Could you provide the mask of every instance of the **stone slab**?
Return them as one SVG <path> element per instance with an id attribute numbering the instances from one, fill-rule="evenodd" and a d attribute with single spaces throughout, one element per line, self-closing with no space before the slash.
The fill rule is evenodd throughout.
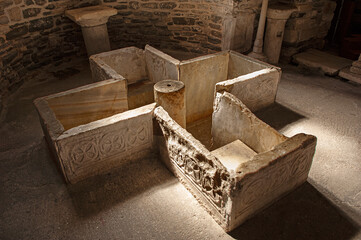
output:
<path id="1" fill-rule="evenodd" d="M 115 15 L 117 14 L 117 10 L 113 8 L 102 5 L 98 5 L 100 6 L 92 6 L 81 8 L 74 9 L 65 11 L 65 15 L 78 24 L 83 27 L 90 27 L 105 24 L 110 16 Z"/>
<path id="2" fill-rule="evenodd" d="M 52 95 L 46 98 L 49 106 L 57 118 L 63 126 L 65 130 L 97 120 L 111 116 L 128 110 L 127 90 L 126 81 L 124 80 L 104 80 L 106 81 L 99 82 Z"/>
<path id="3" fill-rule="evenodd" d="M 275 102 L 278 86 L 281 75 L 280 69 L 276 68 L 267 68 L 262 70 L 256 71 L 236 78 L 221 82 L 216 84 L 216 91 L 226 91 L 232 94 L 242 101 L 249 109 L 253 112 L 268 106 Z"/>
<path id="4" fill-rule="evenodd" d="M 279 144 L 269 151 L 256 155 L 252 160 L 245 163 L 238 169 L 237 174 L 236 181 L 239 187 L 234 193 L 232 209 L 233 214 L 230 226 L 231 229 L 241 224 L 248 219 L 269 206 L 290 192 L 296 189 L 306 181 L 311 167 L 316 145 L 316 139 L 313 135 L 297 134 L 284 142 Z"/>
<path id="5" fill-rule="evenodd" d="M 229 58 L 228 56 L 228 52 L 222 52 L 214 54 L 208 55 L 180 62 L 180 75 L 179 80 L 185 84 L 186 94 L 186 101 L 187 123 L 193 122 L 197 120 L 208 116 L 212 114 L 212 109 L 214 94 L 214 88 L 216 83 L 227 79 L 228 63 Z"/>
<path id="6" fill-rule="evenodd" d="M 46 139 L 51 150 L 54 155 L 66 181 L 70 183 L 75 183 L 91 176 L 100 174 L 121 166 L 124 162 L 146 157 L 153 150 L 153 111 L 156 104 L 150 104 L 133 110 L 125 111 L 128 109 L 126 80 L 115 80 L 111 79 L 88 85 L 60 93 L 37 99 L 34 101 Z"/>
<path id="7" fill-rule="evenodd" d="M 75 183 L 89 177 L 103 173 L 119 167 L 125 162 L 145 157 L 152 151 L 153 141 L 153 127 L 152 114 L 155 104 L 151 104 L 146 106 L 131 110 L 81 126 L 71 129 L 63 133 L 56 141 L 57 150 L 59 157 L 64 169 L 65 177 L 70 183 Z"/>
<path id="8" fill-rule="evenodd" d="M 293 61 L 299 64 L 312 68 L 316 68 L 321 69 L 324 73 L 328 75 L 335 76 L 339 73 L 340 70 L 346 67 L 351 66 L 352 62 L 352 60 L 332 55 L 315 49 L 310 49 L 305 52 L 297 54 L 293 56 Z"/>
<path id="9" fill-rule="evenodd" d="M 214 156 L 218 158 L 223 165 L 230 171 L 235 171 L 241 164 L 253 159 L 251 158 L 258 154 L 250 148 L 248 146 L 238 139 L 234 141 L 211 152 Z"/>
<path id="10" fill-rule="evenodd" d="M 251 11 L 252 12 L 243 12 L 235 17 L 235 23 L 234 36 L 231 43 L 231 49 L 236 50 L 241 52 L 245 52 L 251 49 L 253 42 L 252 43 L 254 28 L 254 23 L 256 14 L 255 13 Z"/>
<path id="11" fill-rule="evenodd" d="M 247 74 L 267 68 L 273 68 L 275 67 L 271 65 L 253 58 L 239 53 L 234 51 L 230 51 L 229 57 L 229 61 L 227 79 L 231 79 Z"/>
<path id="12" fill-rule="evenodd" d="M 361 68 L 360 67 L 352 66 L 351 65 L 350 70 L 351 72 L 355 74 L 361 75 Z"/>
<path id="13" fill-rule="evenodd" d="M 224 105 L 220 104 L 216 105 L 215 111 L 225 108 L 229 110 L 228 114 L 222 111 L 225 121 L 222 123 L 228 134 L 236 129 L 234 123 L 239 123 L 236 127 L 241 129 L 245 127 L 245 132 L 251 132 L 255 135 L 259 134 L 258 153 L 249 160 L 238 166 L 235 171 L 229 171 L 214 154 L 210 152 L 195 138 L 172 119 L 162 107 L 155 108 L 154 115 L 163 135 L 158 137 L 157 144 L 160 148 L 160 154 L 162 159 L 169 168 L 223 228 L 227 232 L 234 229 L 255 214 L 271 204 L 306 181 L 311 165 L 317 139 L 311 135 L 299 134 L 289 139 L 279 134 L 257 118 L 236 98 L 226 92 L 215 101 L 223 102 L 223 98 L 228 98 L 228 103 Z M 231 116 L 236 112 L 251 118 L 251 128 Z M 271 130 L 271 135 L 275 136 L 276 142 L 263 133 Z M 238 109 L 230 109 L 228 104 L 235 105 Z M 250 136 L 250 140 L 257 138 Z"/>
<path id="14" fill-rule="evenodd" d="M 356 67 L 361 68 L 361 60 L 357 60 L 359 61 L 354 61 L 352 64 L 352 66 Z"/>
<path id="15" fill-rule="evenodd" d="M 129 109 L 134 109 L 154 102 L 154 93 L 153 86 L 154 88 L 154 83 L 150 81 L 141 81 L 143 82 L 139 82 L 128 85 L 128 105 Z"/>
<path id="16" fill-rule="evenodd" d="M 214 111 L 212 117 L 212 134 L 214 146 L 218 148 L 239 139 L 253 150 L 258 153 L 269 151 L 278 144 L 285 141 L 287 138 L 256 117 L 240 100 L 233 95 L 227 92 L 220 93 L 217 91 L 214 103 Z"/>
<path id="17" fill-rule="evenodd" d="M 154 115 L 157 123 L 163 133 L 158 140 L 157 144 L 160 149 L 160 155 L 162 160 L 169 169 L 187 188 L 197 199 L 200 203 L 225 230 L 227 226 L 226 216 L 228 215 L 226 206 L 231 203 L 229 195 L 227 193 L 230 188 L 230 175 L 226 169 L 215 156 L 214 156 L 195 138 L 172 119 L 162 107 L 157 107 L 154 111 Z"/>
<path id="18" fill-rule="evenodd" d="M 179 67 L 180 61 L 146 44 L 145 49 L 145 58 L 149 79 L 151 81 L 155 83 L 164 80 L 170 79 L 175 80 L 179 80 Z"/>
<path id="19" fill-rule="evenodd" d="M 349 68 L 350 67 L 342 69 L 339 73 L 339 76 L 345 79 L 361 84 L 361 75 L 352 73 Z"/>
<path id="20" fill-rule="evenodd" d="M 91 66 L 92 74 L 94 81 L 98 81 L 98 79 L 103 79 L 107 77 L 114 77 L 118 78 L 123 77 L 127 80 L 129 84 L 147 79 L 148 75 L 146 69 L 146 64 L 144 54 L 144 50 L 134 47 L 128 47 L 94 55 L 90 57 Z"/>

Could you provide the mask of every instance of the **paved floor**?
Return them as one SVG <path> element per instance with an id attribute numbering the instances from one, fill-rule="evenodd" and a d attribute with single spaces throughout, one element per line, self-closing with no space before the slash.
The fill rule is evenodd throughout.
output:
<path id="1" fill-rule="evenodd" d="M 198 203 L 155 156 L 133 163 L 128 164 L 109 174 L 93 178 L 75 185 L 66 185 L 56 167 L 46 146 L 36 112 L 32 102 L 35 98 L 75 87 L 90 82 L 90 73 L 86 62 L 64 64 L 57 68 L 33 72 L 33 78 L 16 93 L 9 102 L 7 113 L 2 116 L 0 127 L 0 239 L 234 239 L 361 239 L 361 85 L 355 85 L 332 78 L 299 70 L 293 66 L 284 66 L 282 79 L 277 96 L 277 104 L 257 115 L 288 136 L 301 132 L 313 134 L 318 137 L 318 144 L 308 182 L 230 233 L 225 233 L 201 207 Z"/>

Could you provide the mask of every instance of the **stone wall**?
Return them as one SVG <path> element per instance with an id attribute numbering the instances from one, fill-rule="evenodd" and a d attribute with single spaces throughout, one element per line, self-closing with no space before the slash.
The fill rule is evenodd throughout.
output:
<path id="1" fill-rule="evenodd" d="M 147 43 L 157 48 L 164 49 L 180 50 L 201 53 L 221 51 L 224 37 L 226 33 L 224 26 L 226 17 L 232 14 L 232 8 L 233 4 L 232 0 L 125 0 L 103 0 L 106 5 L 114 7 L 118 10 L 118 14 L 109 19 L 108 28 L 112 48 L 117 48 L 127 46 L 136 46 L 142 48 Z"/>
<path id="2" fill-rule="evenodd" d="M 85 48 L 80 27 L 64 16 L 64 10 L 103 3 L 118 10 L 118 14 L 109 18 L 108 29 L 112 49 L 130 46 L 136 46 L 142 48 L 148 44 L 160 49 L 180 50 L 198 53 L 210 53 L 226 49 L 232 49 L 243 53 L 251 50 L 257 27 L 262 0 L 113 0 L 0 0 L 0 110 L 4 98 L 19 87 L 25 80 L 25 76 L 28 71 L 50 63 L 58 64 L 71 56 L 81 55 L 85 56 Z M 335 6 L 335 2 L 331 0 L 282 0 L 288 2 L 294 1 L 298 11 L 293 14 L 287 24 L 284 39 L 282 55 L 287 57 L 308 47 L 320 47 L 329 28 Z M 271 3 L 277 0 L 270 0 Z"/>
<path id="3" fill-rule="evenodd" d="M 322 48 L 324 45 L 324 40 L 330 28 L 336 6 L 336 2 L 332 0 L 294 0 L 297 11 L 293 13 L 287 22 L 284 34 L 283 48 L 281 54 L 283 58 L 289 58 L 293 55 L 308 48 Z"/>
<path id="4" fill-rule="evenodd" d="M 77 1 L 67 0 L 1 0 L 0 3 L 0 112 L 3 101 L 10 93 L 15 91 L 26 79 L 26 73 L 30 70 L 52 63 L 58 64 L 68 57 L 81 54 L 85 54 L 85 49 L 80 28 L 74 23 L 64 16 L 64 10 L 84 6 L 97 4 L 99 0 L 81 0 Z"/>

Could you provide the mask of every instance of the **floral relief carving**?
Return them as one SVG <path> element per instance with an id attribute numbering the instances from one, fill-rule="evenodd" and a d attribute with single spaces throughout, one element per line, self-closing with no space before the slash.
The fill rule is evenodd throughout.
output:
<path id="1" fill-rule="evenodd" d="M 241 209 L 238 213 L 237 216 L 243 215 L 246 212 L 251 209 L 256 205 L 262 204 L 262 200 L 267 200 L 269 196 L 279 189 L 285 186 L 289 186 L 288 182 L 296 180 L 303 176 L 307 176 L 307 173 L 310 168 L 311 163 L 314 150 L 313 151 L 314 145 L 310 145 L 308 148 L 299 150 L 290 155 L 286 156 L 286 161 L 284 161 L 282 165 L 277 165 L 272 167 L 268 169 L 266 173 L 258 175 L 259 177 L 244 185 L 241 193 L 239 194 L 243 196 L 240 203 Z"/>
<path id="2" fill-rule="evenodd" d="M 150 139 L 152 138 L 150 130 L 151 126 L 151 122 L 145 121 L 135 125 L 135 127 L 129 127 L 121 129 L 104 131 L 93 134 L 91 137 L 86 137 L 80 140 L 78 138 L 68 142 L 65 147 L 69 149 L 66 154 L 69 161 L 70 169 L 74 175 L 82 168 L 88 167 L 90 163 L 95 163 L 103 160 L 109 157 L 119 154 L 130 154 L 145 145 L 149 144 Z"/>

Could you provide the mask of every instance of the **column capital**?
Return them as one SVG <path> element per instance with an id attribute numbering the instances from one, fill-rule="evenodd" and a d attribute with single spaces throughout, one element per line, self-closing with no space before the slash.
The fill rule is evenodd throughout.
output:
<path id="1" fill-rule="evenodd" d="M 117 10 L 113 8 L 105 6 L 99 5 L 97 6 L 93 6 L 75 9 L 65 11 L 65 15 L 82 27 L 92 27 L 100 25 L 108 23 L 107 22 L 109 17 L 117 14 Z"/>

